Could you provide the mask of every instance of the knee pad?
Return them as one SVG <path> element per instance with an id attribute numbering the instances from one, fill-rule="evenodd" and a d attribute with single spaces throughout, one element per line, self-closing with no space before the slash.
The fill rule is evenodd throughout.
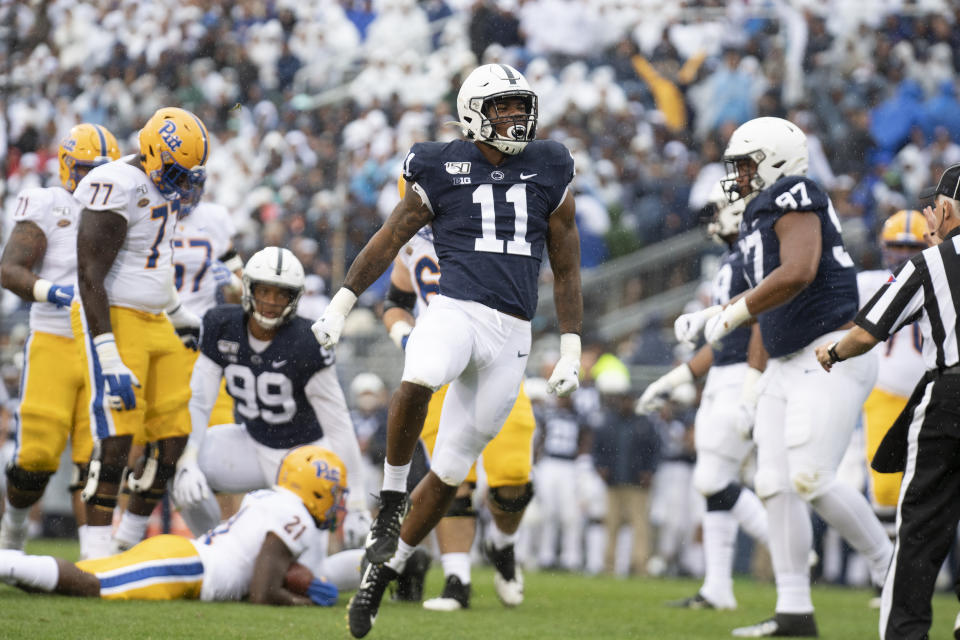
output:
<path id="1" fill-rule="evenodd" d="M 68 491 L 72 493 L 81 490 L 84 486 L 86 482 L 88 465 L 84 463 L 78 463 L 74 462 L 71 466 L 71 478 L 68 487 Z"/>
<path id="2" fill-rule="evenodd" d="M 444 517 L 476 517 L 477 513 L 473 506 L 472 496 L 468 495 L 467 496 L 455 497 Z"/>
<path id="3" fill-rule="evenodd" d="M 706 497 L 706 505 L 707 511 L 730 511 L 736 503 L 741 493 L 741 485 L 734 483 L 730 483 L 727 487 L 713 494 Z"/>
<path id="4" fill-rule="evenodd" d="M 801 469 L 791 474 L 790 480 L 796 492 L 806 501 L 810 501 L 822 495 L 834 480 L 834 474 L 821 470 L 815 470 Z"/>
<path id="5" fill-rule="evenodd" d="M 524 493 L 518 497 L 509 499 L 503 498 L 500 494 L 499 487 L 494 487 L 490 488 L 489 493 L 490 501 L 501 510 L 508 513 L 518 513 L 523 511 L 530 502 L 534 495 L 534 491 L 532 482 L 528 482 L 524 487 Z"/>
<path id="6" fill-rule="evenodd" d="M 140 495 L 147 500 L 159 501 L 165 492 L 167 482 L 174 476 L 176 467 L 175 463 L 168 462 L 175 448 L 183 448 L 166 440 L 146 444 L 144 455 L 146 459 L 142 473 L 138 477 L 131 473 L 128 479 L 128 485 L 131 491 Z"/>
<path id="7" fill-rule="evenodd" d="M 17 490 L 22 493 L 31 494 L 42 494 L 53 472 L 35 471 L 29 471 L 22 468 L 11 463 L 6 467 L 6 474 L 8 481 L 8 486 Z"/>
<path id="8" fill-rule="evenodd" d="M 781 473 L 763 469 L 759 469 L 756 474 L 754 480 L 754 490 L 758 497 L 762 499 L 766 499 L 783 492 L 789 489 Z"/>
<path id="9" fill-rule="evenodd" d="M 144 464 L 139 476 L 132 471 L 127 474 L 126 479 L 126 483 L 132 493 L 144 493 L 153 486 L 159 464 L 159 446 L 154 442 L 150 442 L 145 445 L 143 454 Z"/>
<path id="10" fill-rule="evenodd" d="M 121 485 L 125 468 L 123 464 L 104 463 L 102 459 L 102 448 L 99 440 L 94 445 L 88 469 L 86 482 L 81 493 L 81 498 L 84 502 L 94 506 L 110 510 L 115 508 L 117 501 L 116 495 L 108 496 L 98 495 L 99 483 Z"/>

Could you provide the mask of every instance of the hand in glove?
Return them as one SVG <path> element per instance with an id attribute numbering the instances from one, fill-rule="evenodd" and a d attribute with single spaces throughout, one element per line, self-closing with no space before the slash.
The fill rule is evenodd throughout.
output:
<path id="1" fill-rule="evenodd" d="M 334 606 L 337 602 L 339 592 L 337 586 L 329 582 L 324 578 L 314 578 L 310 583 L 306 594 L 315 605 L 327 607 Z"/>
<path id="2" fill-rule="evenodd" d="M 674 328 L 675 336 L 678 342 L 687 344 L 693 347 L 705 324 L 708 320 L 721 312 L 722 308 L 720 305 L 715 305 L 699 311 L 683 314 L 678 317 L 674 324 Z"/>
<path id="3" fill-rule="evenodd" d="M 547 391 L 561 397 L 569 395 L 579 387 L 579 375 L 581 351 L 581 344 L 579 335 L 571 333 L 561 334 L 560 353 L 560 358 L 556 364 L 547 384 Z"/>
<path id="4" fill-rule="evenodd" d="M 656 380 L 647 387 L 636 404 L 635 411 L 638 415 L 648 415 L 660 409 L 664 404 L 672 391 L 680 385 L 693 382 L 694 378 L 690 369 L 686 364 L 682 364 Z"/>
<path id="5" fill-rule="evenodd" d="M 121 359 L 112 333 L 105 333 L 97 336 L 92 340 L 95 348 L 94 357 L 100 375 L 106 387 L 103 402 L 105 406 L 117 410 L 129 410 L 136 407 L 136 400 L 134 388 L 141 386 L 137 378 Z"/>
<path id="6" fill-rule="evenodd" d="M 167 314 L 177 333 L 184 346 L 195 351 L 199 348 L 200 329 L 202 322 L 200 318 L 178 302 L 172 310 L 168 310 Z"/>
<path id="7" fill-rule="evenodd" d="M 197 456 L 197 450 L 195 446 L 188 444 L 177 463 L 172 495 L 176 504 L 180 509 L 195 505 L 208 497 L 211 492 L 208 482 L 198 463 Z"/>
<path id="8" fill-rule="evenodd" d="M 721 312 L 708 320 L 704 328 L 704 336 L 707 342 L 715 346 L 727 335 L 739 326 L 752 318 L 752 314 L 748 310 L 745 297 L 741 297 L 739 300 L 723 308 Z"/>
<path id="9" fill-rule="evenodd" d="M 325 348 L 333 348 L 339 341 L 345 322 L 346 317 L 356 302 L 357 296 L 348 289 L 342 287 L 332 299 L 320 318 L 313 324 L 311 328 L 319 344 Z"/>

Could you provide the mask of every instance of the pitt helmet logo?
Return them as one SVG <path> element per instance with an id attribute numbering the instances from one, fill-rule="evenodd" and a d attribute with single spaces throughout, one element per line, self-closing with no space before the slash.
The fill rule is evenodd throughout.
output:
<path id="1" fill-rule="evenodd" d="M 76 147 L 77 143 L 76 139 L 72 138 L 68 138 L 61 143 L 64 149 L 70 152 L 74 151 Z"/>
<path id="2" fill-rule="evenodd" d="M 316 460 L 312 462 L 316 470 L 316 476 L 331 482 L 340 483 L 340 474 L 338 469 L 330 467 L 326 461 L 322 460 Z"/>
<path id="3" fill-rule="evenodd" d="M 175 135 L 177 128 L 176 124 L 171 120 L 165 120 L 158 132 L 161 138 L 171 151 L 176 151 L 182 144 L 182 140 L 179 136 Z"/>

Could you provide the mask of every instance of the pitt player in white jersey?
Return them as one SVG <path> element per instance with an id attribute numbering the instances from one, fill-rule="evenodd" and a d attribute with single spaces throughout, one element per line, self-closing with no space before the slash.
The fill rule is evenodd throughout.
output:
<path id="1" fill-rule="evenodd" d="M 84 387 L 85 375 L 79 351 L 71 330 L 69 308 L 73 298 L 76 275 L 76 239 L 79 216 L 83 205 L 72 195 L 79 181 L 92 168 L 119 158 L 120 151 L 114 136 L 102 126 L 86 123 L 72 128 L 59 147 L 60 186 L 28 189 L 19 194 L 13 216 L 15 224 L 0 261 L 0 279 L 4 288 L 31 302 L 30 331 L 26 343 L 17 422 L 19 426 L 13 458 L 5 471 L 9 481 L 3 518 L 0 524 L 0 548 L 22 549 L 26 536 L 28 511 L 41 497 L 51 475 L 56 471 L 68 437 L 72 440 L 73 479 L 70 486 L 83 549 L 85 538 L 84 509 L 78 497 L 92 445 L 88 413 L 89 396 Z"/>
<path id="2" fill-rule="evenodd" d="M 200 318 L 217 303 L 217 296 L 223 286 L 231 293 L 240 293 L 243 263 L 233 246 L 232 238 L 237 231 L 227 208 L 214 203 L 201 201 L 205 186 L 201 182 L 187 201 L 181 203 L 181 213 L 171 240 L 173 248 L 174 285 L 178 292 L 181 304 L 189 311 Z M 210 419 L 210 425 L 233 423 L 234 419 L 233 402 L 226 390 L 225 384 L 221 383 L 220 391 Z M 191 372 L 198 354 L 195 346 L 190 345 L 191 350 L 187 354 L 186 364 Z"/>
<path id="3" fill-rule="evenodd" d="M 490 538 L 483 548 L 496 567 L 495 586 L 499 598 L 507 606 L 518 606 L 523 600 L 523 574 L 515 562 L 514 546 L 523 514 L 533 495 L 533 486 L 530 480 L 533 436 L 536 425 L 530 400 L 521 386 L 517 400 L 501 430 L 482 452 L 481 457 L 489 488 L 487 503 L 494 517 Z M 419 315 L 439 291 L 440 269 L 430 227 L 423 227 L 400 251 L 395 259 L 383 320 L 397 347 L 403 348 L 411 331 L 415 313 Z M 442 595 L 424 602 L 424 608 L 437 611 L 452 611 L 468 607 L 470 594 L 470 551 L 476 530 L 476 513 L 472 505 L 472 494 L 477 482 L 476 463 L 458 489 L 453 504 L 436 528 L 446 582 Z M 432 394 L 421 437 L 432 456 L 439 428 L 441 411 L 448 386 Z M 406 184 L 402 176 L 398 183 L 401 200 L 405 193 Z"/>
<path id="4" fill-rule="evenodd" d="M 361 549 L 330 556 L 314 575 L 304 595 L 290 591 L 284 581 L 288 569 L 309 550 L 319 532 L 336 528 L 346 487 L 346 470 L 339 458 L 329 450 L 309 445 L 293 449 L 282 461 L 275 487 L 246 494 L 239 513 L 195 540 L 173 535 L 160 535 L 149 539 L 118 555 L 74 563 L 48 556 L 30 556 L 11 551 L 0 551 L 0 581 L 30 590 L 114 600 L 157 600 L 198 599 L 204 601 L 235 601 L 247 597 L 254 604 L 334 606 L 340 588 L 355 588 L 358 580 Z"/>
<path id="5" fill-rule="evenodd" d="M 161 498 L 191 429 L 187 404 L 190 395 L 188 367 L 184 366 L 185 354 L 174 328 L 199 327 L 199 319 L 180 304 L 173 282 L 172 239 L 182 199 L 188 198 L 204 175 L 203 165 L 208 156 L 209 142 L 206 126 L 193 114 L 180 108 L 160 108 L 139 132 L 139 153 L 93 169 L 80 183 L 75 194 L 83 206 L 77 238 L 79 305 L 73 308 L 73 331 L 84 340 L 84 359 L 91 391 L 90 420 L 95 444 L 83 497 L 87 504 L 90 557 L 106 556 L 112 549 L 132 546 L 142 538 L 151 510 Z M 111 521 L 132 441 L 147 444 L 147 462 L 141 475 L 130 479 L 131 498 L 116 535 L 116 547 L 111 542 Z"/>
<path id="6" fill-rule="evenodd" d="M 873 390 L 864 404 L 864 423 L 866 446 L 866 457 L 870 480 L 869 493 L 875 511 L 889 531 L 895 531 L 896 508 L 900 492 L 902 472 L 886 474 L 875 471 L 870 464 L 882 439 L 906 405 L 915 386 L 926 370 L 922 357 L 922 337 L 917 323 L 913 323 L 889 338 L 879 353 L 878 377 Z M 866 271 L 857 274 L 861 308 L 873 297 L 874 293 L 890 280 L 891 274 L 905 261 L 928 246 L 924 238 L 927 227 L 923 214 L 915 210 L 900 210 L 885 221 L 880 234 L 885 269 Z"/>

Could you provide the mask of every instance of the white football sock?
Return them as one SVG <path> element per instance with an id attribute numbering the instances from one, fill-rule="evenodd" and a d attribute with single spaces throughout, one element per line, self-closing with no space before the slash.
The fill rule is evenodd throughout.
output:
<path id="1" fill-rule="evenodd" d="M 408 544 L 401 539 L 398 540 L 398 549 L 392 558 L 386 562 L 386 565 L 398 573 L 402 573 L 405 567 L 406 562 L 413 553 L 416 547 Z"/>
<path id="2" fill-rule="evenodd" d="M 362 560 L 366 549 L 360 548 L 340 552 L 327 557 L 323 562 L 323 577 L 343 591 L 356 590 L 359 586 L 362 576 L 360 570 Z"/>
<path id="3" fill-rule="evenodd" d="M 108 525 L 98 526 L 87 525 L 86 530 L 86 551 L 83 553 L 84 559 L 92 559 L 104 557 L 111 555 L 112 547 L 112 526 Z"/>
<path id="4" fill-rule="evenodd" d="M 18 529 L 25 527 L 28 515 L 31 507 L 19 508 L 12 506 L 7 498 L 5 505 L 2 520 L 2 526 L 5 527 L 11 526 Z"/>
<path id="5" fill-rule="evenodd" d="M 854 489 L 838 481 L 833 481 L 823 494 L 811 501 L 811 505 L 824 520 L 849 542 L 851 546 L 866 558 L 870 564 L 872 581 L 876 585 L 883 585 L 893 548 L 892 544 L 865 497 Z"/>
<path id="6" fill-rule="evenodd" d="M 716 606 L 725 607 L 735 606 L 733 591 L 732 569 L 738 525 L 736 519 L 730 511 L 706 511 L 703 518 L 703 544 L 705 560 L 705 572 L 703 585 L 700 590 L 701 594 Z"/>
<path id="7" fill-rule="evenodd" d="M 129 548 L 142 541 L 145 536 L 150 516 L 135 515 L 128 510 L 123 513 L 114 537 L 117 542 L 125 548 Z"/>
<path id="8" fill-rule="evenodd" d="M 399 466 L 390 465 L 385 459 L 384 464 L 384 474 L 382 490 L 389 491 L 406 492 L 407 488 L 407 478 L 409 474 L 411 463 Z"/>
<path id="9" fill-rule="evenodd" d="M 457 576 L 464 585 L 471 583 L 471 572 L 470 557 L 469 553 L 460 552 L 454 553 L 446 553 L 441 556 L 441 562 L 445 578 L 453 575 Z"/>
<path id="10" fill-rule="evenodd" d="M 807 505 L 799 495 L 793 492 L 781 492 L 765 500 L 769 526 L 769 547 L 776 580 L 777 592 L 777 600 L 776 611 L 782 613 L 808 613 L 813 611 L 810 590 L 808 558 L 812 543 L 812 528 Z"/>
<path id="11" fill-rule="evenodd" d="M 732 508 L 731 513 L 746 533 L 765 546 L 768 546 L 768 524 L 767 513 L 763 504 L 753 491 L 748 488 L 743 487 L 737 500 Z"/>
<path id="12" fill-rule="evenodd" d="M 0 550 L 0 578 L 7 582 L 12 582 L 20 586 L 51 592 L 55 589 L 59 576 L 59 570 L 56 559 L 51 556 L 30 556 L 14 550 Z"/>
<path id="13" fill-rule="evenodd" d="M 518 536 L 517 532 L 510 534 L 501 531 L 495 522 L 491 522 L 491 526 L 487 530 L 487 534 L 491 542 L 496 549 L 502 549 L 512 544 L 515 544 Z"/>

